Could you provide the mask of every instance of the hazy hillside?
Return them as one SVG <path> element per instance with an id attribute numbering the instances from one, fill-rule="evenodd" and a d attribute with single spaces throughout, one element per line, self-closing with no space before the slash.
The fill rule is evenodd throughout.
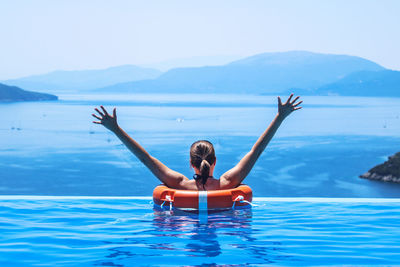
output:
<path id="1" fill-rule="evenodd" d="M 14 85 L 31 90 L 34 90 L 46 92 L 55 92 L 66 91 L 71 92 L 84 90 L 88 90 L 111 85 L 118 83 L 146 79 L 152 79 L 158 77 L 161 73 L 161 71 L 155 69 L 138 67 L 131 65 L 124 65 L 126 66 L 111 67 L 111 68 L 96 70 L 68 71 L 55 71 L 47 74 L 31 76 L 17 79 L 3 81 L 3 83 L 10 85 Z"/>
<path id="2" fill-rule="evenodd" d="M 283 92 L 291 88 L 307 88 L 314 89 L 342 78 L 351 73 L 364 70 L 376 71 L 385 69 L 372 61 L 357 57 L 342 55 L 321 54 L 302 51 L 291 51 L 293 52 L 266 53 L 253 56 L 221 66 L 173 69 L 165 73 L 156 79 L 118 84 L 100 89 L 104 92 L 144 92 L 207 93 L 276 93 Z"/>
<path id="3" fill-rule="evenodd" d="M 209 66 L 218 66 L 227 64 L 242 57 L 236 56 L 231 55 L 231 56 L 226 55 L 224 56 L 197 56 L 185 58 L 179 58 L 167 60 L 155 63 L 142 65 L 141 66 L 150 68 L 154 68 L 160 70 L 164 72 L 174 68 L 198 67 Z"/>
<path id="4" fill-rule="evenodd" d="M 314 93 L 321 94 L 336 94 L 346 96 L 377 96 L 400 97 L 400 71 L 385 70 L 376 72 L 372 71 L 366 71 L 356 72 L 348 75 L 342 79 L 330 84 L 321 87 Z"/>
<path id="5" fill-rule="evenodd" d="M 286 93 L 290 91 L 294 91 L 299 94 L 318 95 L 328 95 L 326 94 L 365 96 L 399 96 L 400 72 L 387 70 L 371 61 L 358 57 L 343 55 L 321 54 L 302 51 L 291 51 L 293 52 L 264 53 L 238 60 L 222 66 L 190 67 L 173 69 L 163 74 L 158 70 L 128 65 L 99 70 L 73 71 L 56 71 L 48 74 L 32 76 L 19 79 L 5 81 L 6 84 L 19 86 L 31 90 L 46 92 L 87 92 L 94 89 L 94 92 L 106 92 L 111 93 L 120 92 L 159 93 L 238 93 L 267 94 Z"/>
<path id="6" fill-rule="evenodd" d="M 57 96 L 48 94 L 34 92 L 22 90 L 22 89 L 15 86 L 10 86 L 3 84 L 0 83 L 0 102 L 26 101 L 36 101 L 53 100 L 57 100 L 58 98 Z"/>

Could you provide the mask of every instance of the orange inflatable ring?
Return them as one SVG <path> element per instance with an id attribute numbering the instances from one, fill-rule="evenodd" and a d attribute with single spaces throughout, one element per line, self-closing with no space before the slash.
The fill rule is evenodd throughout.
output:
<path id="1" fill-rule="evenodd" d="M 243 184 L 233 189 L 205 191 L 179 190 L 170 188 L 164 185 L 160 185 L 155 188 L 153 192 L 153 198 L 154 204 L 162 207 L 166 207 L 193 210 L 205 210 L 224 209 L 250 205 L 252 200 L 252 191 L 249 186 Z"/>

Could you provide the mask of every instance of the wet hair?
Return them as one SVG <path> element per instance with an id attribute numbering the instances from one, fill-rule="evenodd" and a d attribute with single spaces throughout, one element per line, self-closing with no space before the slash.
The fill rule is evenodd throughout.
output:
<path id="1" fill-rule="evenodd" d="M 190 150 L 190 163 L 200 171 L 200 175 L 195 174 L 193 177 L 196 181 L 198 181 L 202 184 L 204 189 L 206 182 L 209 177 L 209 173 L 211 166 L 216 162 L 215 152 L 214 148 L 211 142 L 204 140 L 199 140 L 192 144 Z"/>

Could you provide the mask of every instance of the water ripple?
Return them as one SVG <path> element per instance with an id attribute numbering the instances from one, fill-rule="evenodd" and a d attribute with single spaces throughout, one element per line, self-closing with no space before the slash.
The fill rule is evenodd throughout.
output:
<path id="1" fill-rule="evenodd" d="M 175 211 L 156 211 L 146 199 L 4 199 L 0 200 L 0 265 L 5 266 L 25 265 L 56 266 L 98 266 L 163 265 L 210 266 L 222 265 L 229 266 L 242 265 L 257 266 L 269 264 L 282 265 L 400 265 L 400 202 L 341 202 L 279 201 L 259 200 L 255 203 L 260 205 L 249 210 L 228 211 L 209 215 L 207 223 L 202 223 L 197 215 Z"/>

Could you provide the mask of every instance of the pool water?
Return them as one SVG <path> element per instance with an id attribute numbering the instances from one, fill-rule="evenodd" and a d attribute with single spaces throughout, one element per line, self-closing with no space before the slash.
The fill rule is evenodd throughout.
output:
<path id="1" fill-rule="evenodd" d="M 1 196 L 0 201 L 0 266 L 179 266 L 216 266 L 221 265 L 232 266 L 293 265 L 400 265 L 400 199 L 390 199 L 268 198 L 255 198 L 253 207 L 249 209 L 233 210 L 210 214 L 205 218 L 196 214 L 180 212 L 176 210 L 160 211 L 154 208 L 150 197 L 47 197 Z"/>

